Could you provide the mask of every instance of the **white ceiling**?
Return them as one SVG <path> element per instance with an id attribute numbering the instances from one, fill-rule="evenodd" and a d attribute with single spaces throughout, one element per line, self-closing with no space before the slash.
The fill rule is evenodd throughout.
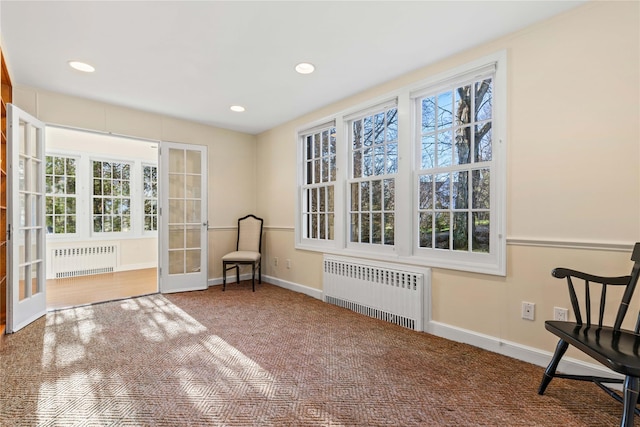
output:
<path id="1" fill-rule="evenodd" d="M 575 7 L 584 1 L 318 1 L 103 1 L 2 1 L 0 5 L 0 29 L 2 44 L 14 85 L 25 85 L 162 114 L 229 129 L 256 134 L 370 87 Z M 80 60 L 95 65 L 96 73 L 85 74 L 72 69 L 66 63 L 71 60 Z M 302 60 L 316 64 L 316 73 L 304 76 L 294 72 L 294 66 Z M 236 103 L 247 107 L 244 113 L 233 113 L 228 108 Z"/>

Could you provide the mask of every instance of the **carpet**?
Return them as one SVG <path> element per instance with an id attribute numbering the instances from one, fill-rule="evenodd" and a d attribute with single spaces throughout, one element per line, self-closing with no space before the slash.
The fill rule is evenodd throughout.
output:
<path id="1" fill-rule="evenodd" d="M 249 281 L 230 285 L 224 293 L 218 285 L 205 291 L 148 296 L 52 312 L 17 333 L 5 337 L 0 345 L 0 426 L 464 426 L 612 426 L 620 424 L 621 406 L 592 384 L 554 378 L 544 397 L 536 394 L 543 368 L 490 352 L 370 318 L 273 285 L 259 284 L 254 294 Z"/>

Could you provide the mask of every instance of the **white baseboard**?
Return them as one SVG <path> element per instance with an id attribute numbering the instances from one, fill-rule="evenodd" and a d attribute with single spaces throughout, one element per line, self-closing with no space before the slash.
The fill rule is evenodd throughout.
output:
<path id="1" fill-rule="evenodd" d="M 425 332 L 453 341 L 465 343 L 490 351 L 520 360 L 545 368 L 549 363 L 553 353 L 544 350 L 509 341 L 499 339 L 495 337 L 464 329 L 434 321 L 430 321 Z M 624 378 L 624 377 L 601 366 L 565 356 L 562 359 L 558 367 L 558 371 L 566 374 L 599 376 L 617 378 Z"/>
<path id="2" fill-rule="evenodd" d="M 314 288 L 312 288 L 295 283 L 283 280 L 275 277 L 263 275 L 263 280 L 271 284 L 316 298 L 321 300 L 323 299 L 323 295 L 322 291 Z M 208 286 L 213 286 L 222 285 L 223 279 L 221 278 L 208 279 Z M 251 273 L 240 274 L 240 280 L 251 280 Z M 235 274 L 227 277 L 228 283 L 235 283 Z"/>

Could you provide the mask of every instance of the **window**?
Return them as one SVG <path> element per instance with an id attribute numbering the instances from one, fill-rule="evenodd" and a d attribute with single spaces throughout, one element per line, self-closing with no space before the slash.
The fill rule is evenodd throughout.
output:
<path id="1" fill-rule="evenodd" d="M 380 245 L 394 245 L 395 231 L 395 177 L 398 172 L 398 122 L 397 107 L 393 105 L 349 121 L 350 141 L 351 176 L 348 183 L 349 191 L 349 213 L 350 223 L 349 242 L 360 243 Z"/>
<path id="2" fill-rule="evenodd" d="M 304 158 L 304 177 L 302 189 L 302 207 L 303 235 L 305 239 L 324 240 L 334 240 L 334 219 L 336 168 L 336 128 L 332 125 L 326 125 L 302 135 Z"/>
<path id="3" fill-rule="evenodd" d="M 143 165 L 143 194 L 144 216 L 144 231 L 156 231 L 158 228 L 157 220 L 158 212 L 158 186 L 157 167 L 150 165 Z"/>
<path id="4" fill-rule="evenodd" d="M 47 155 L 45 161 L 46 221 L 47 233 L 59 235 L 76 233 L 76 208 L 77 204 L 76 185 L 76 159 L 71 157 L 51 155 Z"/>
<path id="5" fill-rule="evenodd" d="M 92 199 L 93 231 L 98 233 L 123 232 L 129 231 L 131 226 L 131 199 L 130 192 L 131 164 L 119 162 L 99 161 L 93 160 L 93 195 Z"/>
<path id="6" fill-rule="evenodd" d="M 440 89 L 432 94 L 418 98 L 416 110 L 419 116 L 420 130 L 420 154 L 417 159 L 418 189 L 417 207 L 419 223 L 417 240 L 420 248 L 490 253 L 491 191 L 490 183 L 492 166 L 493 80 L 492 75 Z"/>
<path id="7" fill-rule="evenodd" d="M 498 52 L 388 93 L 361 105 L 355 105 L 317 121 L 330 124 L 299 132 L 298 202 L 296 216 L 296 248 L 426 266 L 501 275 L 506 272 L 506 53 Z"/>

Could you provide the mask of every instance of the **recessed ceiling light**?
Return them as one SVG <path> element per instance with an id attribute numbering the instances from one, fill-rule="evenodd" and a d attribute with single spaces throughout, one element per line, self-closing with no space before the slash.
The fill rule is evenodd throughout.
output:
<path id="1" fill-rule="evenodd" d="M 69 65 L 73 68 L 80 71 L 89 73 L 95 71 L 94 67 L 86 63 L 78 61 L 69 61 Z"/>
<path id="2" fill-rule="evenodd" d="M 238 105 L 234 105 L 230 107 L 230 111 L 231 110 L 235 112 L 244 112 L 245 110 L 246 109 L 242 106 Z"/>
<path id="3" fill-rule="evenodd" d="M 295 69 L 298 73 L 303 74 L 309 74 L 315 71 L 315 67 L 313 64 L 304 62 L 296 65 Z"/>

